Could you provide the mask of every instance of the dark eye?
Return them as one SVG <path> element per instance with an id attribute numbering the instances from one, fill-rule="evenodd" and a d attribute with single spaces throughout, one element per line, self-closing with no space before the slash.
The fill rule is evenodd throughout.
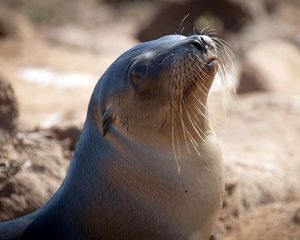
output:
<path id="1" fill-rule="evenodd" d="M 131 73 L 131 79 L 133 84 L 138 86 L 138 85 L 142 84 L 143 81 L 146 77 L 147 73 L 147 69 L 148 69 L 146 65 L 142 64 L 144 65 L 141 64 L 141 65 L 134 66 L 134 67 Z"/>
<path id="2" fill-rule="evenodd" d="M 134 89 L 135 93 L 141 93 L 146 89 L 144 89 L 146 84 L 147 86 L 147 82 L 146 80 L 148 77 L 149 64 L 147 64 L 143 62 L 139 62 L 139 63 L 133 65 L 129 71 L 129 81 L 132 88 Z"/>

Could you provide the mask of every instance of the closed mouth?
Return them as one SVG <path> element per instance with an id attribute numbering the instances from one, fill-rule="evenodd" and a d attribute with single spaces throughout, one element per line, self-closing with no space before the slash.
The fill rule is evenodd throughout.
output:
<path id="1" fill-rule="evenodd" d="M 213 75 L 217 72 L 218 60 L 216 57 L 213 57 L 209 59 L 207 63 L 205 68 L 206 72 L 212 75 Z"/>
<path id="2" fill-rule="evenodd" d="M 212 58 L 208 60 L 207 65 L 215 64 L 213 63 L 218 61 L 219 60 L 215 57 L 212 57 Z"/>
<path id="3" fill-rule="evenodd" d="M 206 65 L 203 69 L 207 74 L 211 75 L 212 74 L 213 76 L 216 71 L 218 64 L 218 59 L 216 57 L 212 57 L 207 61 Z M 185 90 L 184 93 L 184 95 L 188 95 L 191 91 L 192 90 L 196 88 L 199 88 L 198 82 L 203 80 L 205 79 L 199 79 L 198 80 L 199 76 L 195 78 L 194 79 Z M 206 89 L 202 89 L 201 92 L 206 91 Z M 206 74 L 202 75 L 205 76 L 205 75 Z M 207 93 L 208 95 L 208 92 Z"/>
<path id="4" fill-rule="evenodd" d="M 176 63 L 173 69 L 172 79 L 172 83 L 174 84 L 175 89 L 181 89 L 183 96 L 188 96 L 194 90 L 198 89 L 204 94 L 208 94 L 208 88 L 204 87 L 204 85 L 210 78 L 213 79 L 216 72 L 218 68 L 218 63 L 219 61 L 217 57 L 210 53 L 210 56 L 206 56 L 204 60 L 202 55 L 194 59 L 189 56 Z M 202 57 L 202 61 L 198 58 Z"/>

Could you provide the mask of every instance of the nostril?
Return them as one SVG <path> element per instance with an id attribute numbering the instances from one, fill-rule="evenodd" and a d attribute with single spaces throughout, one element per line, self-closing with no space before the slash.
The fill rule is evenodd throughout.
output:
<path id="1" fill-rule="evenodd" d="M 203 51 L 205 48 L 205 46 L 201 40 L 201 42 L 197 39 L 196 39 L 190 44 L 200 51 Z"/>
<path id="2" fill-rule="evenodd" d="M 206 43 L 205 39 L 201 36 L 200 39 L 200 41 L 205 47 Z"/>

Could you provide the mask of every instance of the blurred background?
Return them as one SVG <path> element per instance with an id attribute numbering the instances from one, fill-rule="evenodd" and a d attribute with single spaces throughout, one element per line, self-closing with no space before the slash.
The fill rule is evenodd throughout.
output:
<path id="1" fill-rule="evenodd" d="M 94 86 L 107 67 L 123 52 L 139 42 L 154 39 L 167 34 L 180 33 L 190 35 L 208 26 L 229 43 L 235 57 L 235 75 L 237 94 L 225 114 L 219 87 L 215 87 L 209 99 L 210 113 L 215 130 L 223 146 L 226 175 L 226 194 L 221 215 L 214 229 L 217 240 L 257 240 L 261 239 L 280 240 L 300 240 L 300 48 L 300 2 L 296 0 L 255 0 L 251 1 L 235 0 L 110 0 L 1 0 L 0 5 L 0 220 L 16 217 L 30 212 L 41 206 L 61 184 L 70 161 L 85 118 L 88 102 Z"/>

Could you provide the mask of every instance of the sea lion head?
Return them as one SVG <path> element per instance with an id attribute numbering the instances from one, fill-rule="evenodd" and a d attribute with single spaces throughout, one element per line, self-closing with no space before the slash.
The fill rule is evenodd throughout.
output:
<path id="1" fill-rule="evenodd" d="M 112 124 L 121 131 L 125 131 L 131 133 L 143 132 L 144 134 L 158 132 L 168 134 L 172 128 L 176 123 L 182 125 L 182 122 L 188 120 L 190 123 L 182 127 L 191 128 L 195 128 L 196 120 L 193 124 L 191 119 L 200 114 L 207 115 L 205 107 L 207 96 L 215 75 L 219 71 L 221 75 L 225 76 L 228 59 L 228 54 L 221 40 L 204 35 L 195 35 L 188 37 L 180 35 L 169 35 L 156 40 L 139 44 L 121 55 L 108 69 L 100 80 L 92 97 L 92 102 L 94 114 L 99 114 L 102 124 L 100 128 L 103 135 L 107 134 Z M 199 126 L 200 129 L 205 126 Z"/>

